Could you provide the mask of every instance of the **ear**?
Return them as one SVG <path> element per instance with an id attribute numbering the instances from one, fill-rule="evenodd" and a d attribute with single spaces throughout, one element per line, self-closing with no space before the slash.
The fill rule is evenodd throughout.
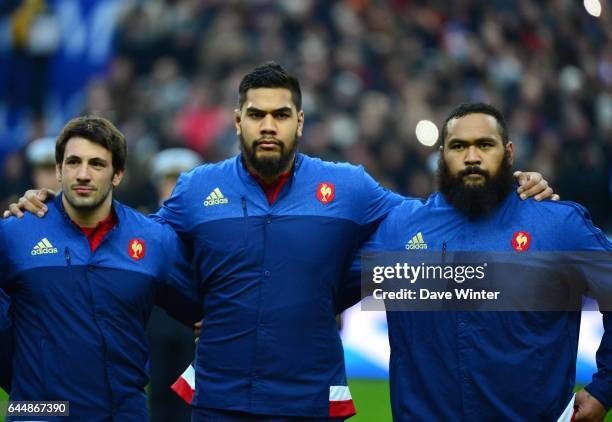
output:
<path id="1" fill-rule="evenodd" d="M 241 121 L 241 116 L 240 111 L 239 109 L 235 109 L 234 112 L 234 124 L 236 129 L 236 133 L 239 137 L 241 134 L 241 129 L 240 125 Z"/>
<path id="2" fill-rule="evenodd" d="M 303 110 L 300 110 L 297 115 L 298 120 L 297 135 L 299 137 L 303 136 L 302 135 L 304 122 L 304 114 Z"/>
<path id="3" fill-rule="evenodd" d="M 121 170 L 114 173 L 112 181 L 112 184 L 114 188 L 118 187 L 124 175 L 124 170 Z"/>
<path id="4" fill-rule="evenodd" d="M 56 164 L 55 168 L 56 172 L 56 177 L 57 181 L 61 183 L 62 179 L 61 168 L 62 167 L 61 164 Z"/>
<path id="5" fill-rule="evenodd" d="M 505 147 L 508 154 L 509 160 L 509 164 L 511 165 L 513 164 L 514 156 L 514 150 L 513 143 L 510 141 L 509 140 Z"/>

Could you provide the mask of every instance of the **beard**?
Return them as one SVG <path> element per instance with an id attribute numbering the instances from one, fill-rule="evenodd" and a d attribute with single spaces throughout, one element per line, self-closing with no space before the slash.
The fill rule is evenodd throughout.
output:
<path id="1" fill-rule="evenodd" d="M 437 179 L 440 191 L 446 198 L 448 202 L 464 214 L 471 220 L 488 214 L 501 204 L 512 190 L 514 182 L 509 155 L 506 151 L 503 158 L 498 173 L 492 177 L 488 171 L 483 170 L 478 166 L 468 166 L 456 175 L 451 175 L 448 167 L 441 154 L 438 165 Z M 470 174 L 481 174 L 485 180 L 483 184 L 474 186 L 465 184 L 463 177 Z"/>
<path id="2" fill-rule="evenodd" d="M 239 137 L 241 150 L 246 164 L 252 168 L 260 177 L 267 178 L 274 178 L 278 176 L 287 169 L 291 161 L 294 157 L 297 147 L 297 133 L 289 144 L 288 149 L 284 143 L 277 141 L 280 151 L 279 156 L 267 156 L 259 157 L 257 154 L 257 146 L 264 141 L 261 138 L 255 141 L 249 146 L 246 142 L 242 134 Z"/>

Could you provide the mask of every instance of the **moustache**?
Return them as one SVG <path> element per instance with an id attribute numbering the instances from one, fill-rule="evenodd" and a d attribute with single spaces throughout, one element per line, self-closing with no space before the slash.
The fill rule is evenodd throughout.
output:
<path id="1" fill-rule="evenodd" d="M 458 173 L 458 177 L 461 178 L 468 175 L 476 174 L 481 175 L 488 179 L 490 175 L 488 171 L 482 169 L 478 166 L 467 166 L 467 167 L 459 172 Z"/>
<path id="2" fill-rule="evenodd" d="M 255 146 L 259 145 L 263 143 L 273 143 L 277 145 L 281 145 L 282 147 L 282 142 L 279 140 L 275 138 L 260 138 L 256 140 L 255 140 L 253 144 Z"/>

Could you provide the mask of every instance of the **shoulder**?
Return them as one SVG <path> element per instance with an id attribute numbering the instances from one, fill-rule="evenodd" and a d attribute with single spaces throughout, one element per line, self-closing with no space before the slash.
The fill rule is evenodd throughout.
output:
<path id="1" fill-rule="evenodd" d="M 29 232 L 38 228 L 51 220 L 55 219 L 58 212 L 53 206 L 49 207 L 49 211 L 45 217 L 41 218 L 29 212 L 25 212 L 23 217 L 19 218 L 12 216 L 6 219 L 0 220 L 0 233 L 6 235 L 14 236 L 24 232 Z"/>
<path id="2" fill-rule="evenodd" d="M 298 156 L 298 165 L 302 167 L 307 171 L 325 172 L 334 175 L 339 175 L 355 177 L 363 177 L 367 174 L 362 165 L 355 165 L 345 162 L 335 162 L 323 160 L 317 157 L 313 157 L 300 153 Z"/>
<path id="3" fill-rule="evenodd" d="M 147 216 L 136 210 L 124 204 L 114 200 L 113 204 L 116 213 L 119 219 L 120 223 L 127 225 L 129 227 L 145 229 L 154 232 L 161 232 L 166 224 L 155 219 Z"/>
<path id="4" fill-rule="evenodd" d="M 562 219 L 577 223 L 581 223 L 586 220 L 590 220 L 590 215 L 587 209 L 583 206 L 577 203 L 570 201 L 559 201 L 545 200 L 540 202 L 530 199 L 518 202 L 521 204 L 529 211 L 535 214 L 554 218 L 558 221 Z"/>
<path id="5" fill-rule="evenodd" d="M 420 199 L 409 198 L 405 198 L 402 202 L 391 210 L 383 222 L 387 227 L 404 226 L 412 224 L 419 213 L 427 210 L 432 205 Z"/>
<path id="6" fill-rule="evenodd" d="M 125 239 L 136 238 L 141 238 L 153 244 L 160 245 L 162 250 L 166 250 L 169 247 L 174 246 L 177 241 L 178 236 L 173 228 L 166 222 L 150 216 L 146 216 L 138 211 L 128 206 L 115 201 L 114 205 L 123 227 L 121 231 L 121 237 Z"/>
<path id="7" fill-rule="evenodd" d="M 603 232 L 593 224 L 588 210 L 583 206 L 577 203 L 570 201 L 553 201 L 547 200 L 539 202 L 532 200 L 522 201 L 524 208 L 529 211 L 528 218 L 537 219 L 538 223 L 546 226 L 560 235 L 565 243 L 571 243 L 576 242 L 575 248 L 595 246 L 601 246 L 607 249 L 612 248 L 612 245 Z"/>

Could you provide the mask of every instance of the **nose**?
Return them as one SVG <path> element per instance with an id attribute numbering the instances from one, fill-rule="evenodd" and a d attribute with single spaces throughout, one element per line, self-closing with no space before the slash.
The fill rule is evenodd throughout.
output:
<path id="1" fill-rule="evenodd" d="M 85 163 L 84 163 L 79 166 L 76 176 L 76 177 L 78 181 L 89 181 L 91 177 L 90 176 L 87 164 Z"/>
<path id="2" fill-rule="evenodd" d="M 464 158 L 464 164 L 467 165 L 477 165 L 481 163 L 481 159 L 478 153 L 478 149 L 474 146 L 472 145 L 467 148 L 466 154 Z"/>
<path id="3" fill-rule="evenodd" d="M 270 114 L 266 114 L 264 118 L 262 120 L 260 126 L 260 133 L 263 134 L 276 134 L 277 132 L 277 128 L 276 123 L 274 117 Z"/>

